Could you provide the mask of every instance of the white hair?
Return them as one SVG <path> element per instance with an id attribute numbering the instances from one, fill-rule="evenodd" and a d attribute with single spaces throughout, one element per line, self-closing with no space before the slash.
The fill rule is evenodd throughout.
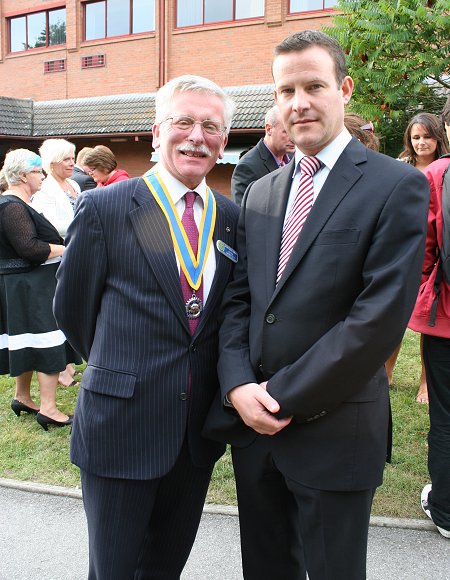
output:
<path id="1" fill-rule="evenodd" d="M 225 91 L 212 81 L 203 77 L 192 75 L 182 75 L 171 80 L 161 87 L 156 94 L 155 101 L 155 123 L 159 124 L 163 121 L 170 115 L 173 99 L 176 94 L 189 91 L 204 94 L 217 96 L 222 101 L 224 108 L 224 123 L 227 135 L 231 126 L 232 119 L 236 106 L 234 102 L 225 92 Z"/>
<path id="2" fill-rule="evenodd" d="M 42 159 L 42 165 L 47 174 L 50 172 L 51 164 L 60 162 L 68 156 L 75 156 L 75 145 L 72 143 L 64 139 L 56 139 L 51 138 L 44 141 L 39 149 L 39 152 Z"/>
<path id="3" fill-rule="evenodd" d="M 19 184 L 21 181 L 21 176 L 25 175 L 36 169 L 40 169 L 42 166 L 42 160 L 37 154 L 27 149 L 17 149 L 11 151 L 6 154 L 2 172 L 3 178 L 9 186 Z"/>
<path id="4" fill-rule="evenodd" d="M 269 124 L 271 126 L 276 126 L 281 120 L 281 115 L 279 109 L 277 105 L 275 105 L 269 109 L 266 113 L 264 121 L 265 125 Z"/>

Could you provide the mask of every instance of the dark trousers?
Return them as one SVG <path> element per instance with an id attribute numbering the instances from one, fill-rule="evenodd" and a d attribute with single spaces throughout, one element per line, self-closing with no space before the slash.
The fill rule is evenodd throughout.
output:
<path id="1" fill-rule="evenodd" d="M 429 496 L 430 513 L 435 524 L 450 531 L 450 339 L 425 335 L 423 343 L 423 349 L 429 395 L 430 428 L 428 438 L 428 465 L 432 486 L 432 490 Z"/>
<path id="2" fill-rule="evenodd" d="M 185 444 L 172 470 L 166 476 L 153 480 L 128 480 L 99 477 L 81 470 L 83 497 L 88 526 L 89 544 L 89 580 L 178 580 L 190 553 L 197 531 L 213 467 L 199 468 L 193 465 Z"/>
<path id="3" fill-rule="evenodd" d="M 334 492 L 308 488 L 282 474 L 277 467 L 271 455 L 269 437 L 260 437 L 251 445 L 245 449 L 232 448 L 238 498 L 244 580 L 272 580 L 279 577 L 285 580 L 305 580 L 307 571 L 310 580 L 362 580 L 366 578 L 366 566 L 368 529 L 374 489 L 352 492 Z"/>

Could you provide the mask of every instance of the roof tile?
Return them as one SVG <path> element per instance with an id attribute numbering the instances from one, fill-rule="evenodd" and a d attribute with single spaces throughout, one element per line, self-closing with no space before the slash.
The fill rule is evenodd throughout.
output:
<path id="1" fill-rule="evenodd" d="M 58 136 L 133 133 L 143 133 L 151 131 L 155 112 L 154 107 L 155 93 L 142 93 L 61 100 L 39 101 L 34 102 L 30 99 L 18 99 L 0 96 L 0 134 L 16 136 L 45 137 Z M 226 92 L 235 100 L 237 107 L 231 130 L 263 129 L 265 112 L 274 104 L 272 85 L 251 85 L 247 86 L 225 88 Z"/>

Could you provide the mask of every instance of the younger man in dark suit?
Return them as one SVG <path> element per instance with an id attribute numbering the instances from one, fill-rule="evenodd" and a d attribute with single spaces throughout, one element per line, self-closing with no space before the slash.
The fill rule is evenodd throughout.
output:
<path id="1" fill-rule="evenodd" d="M 141 178 L 135 178 L 85 193 L 80 199 L 74 220 L 67 234 L 65 258 L 59 270 L 54 310 L 59 326 L 87 362 L 78 399 L 71 442 L 71 460 L 80 467 L 89 538 L 89 580 L 178 579 L 194 542 L 213 466 L 225 447 L 201 437 L 201 428 L 217 388 L 218 323 L 216 313 L 237 256 L 233 250 L 238 209 L 234 203 L 207 187 L 205 177 L 224 152 L 234 108 L 233 102 L 215 83 L 200 77 L 186 76 L 171 80 L 157 92 L 153 144 L 160 152 L 160 162 Z"/>
<path id="2" fill-rule="evenodd" d="M 384 362 L 403 335 L 417 295 L 424 249 L 429 184 L 416 169 L 366 148 L 344 128 L 344 108 L 351 98 L 354 83 L 347 73 L 345 56 L 337 41 L 319 31 L 303 31 L 288 38 L 276 47 L 273 65 L 275 96 L 285 127 L 296 145 L 295 162 L 275 171 L 250 185 L 240 216 L 237 238 L 239 260 L 224 299 L 224 319 L 220 333 L 219 375 L 222 390 L 219 408 L 211 414 L 207 432 L 232 444 L 238 495 L 244 575 L 247 580 L 273 579 L 300 580 L 308 573 L 310 580 L 361 580 L 365 578 L 368 528 L 373 494 L 381 483 L 388 445 L 389 394 Z M 234 406 L 236 416 L 225 416 L 225 404 Z"/>
<path id="3" fill-rule="evenodd" d="M 294 146 L 287 133 L 281 120 L 279 111 L 276 105 L 266 112 L 265 121 L 265 137 L 262 139 L 239 160 L 233 172 L 231 184 L 232 196 L 237 205 L 241 205 L 243 196 L 248 186 L 254 181 L 289 162 L 290 158 L 289 154 L 293 154 Z"/>

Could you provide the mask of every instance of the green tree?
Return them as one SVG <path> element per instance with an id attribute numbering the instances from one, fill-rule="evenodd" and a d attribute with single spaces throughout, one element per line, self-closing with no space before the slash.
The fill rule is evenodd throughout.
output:
<path id="1" fill-rule="evenodd" d="M 334 26 L 326 28 L 326 32 L 338 39 L 348 55 L 349 71 L 356 85 L 351 108 L 376 124 L 377 132 L 381 135 L 386 152 L 395 155 L 399 152 L 404 129 L 410 118 L 419 110 L 437 113 L 441 111 L 450 83 L 450 0 L 339 0 L 336 9 L 340 12 L 332 18 Z"/>

